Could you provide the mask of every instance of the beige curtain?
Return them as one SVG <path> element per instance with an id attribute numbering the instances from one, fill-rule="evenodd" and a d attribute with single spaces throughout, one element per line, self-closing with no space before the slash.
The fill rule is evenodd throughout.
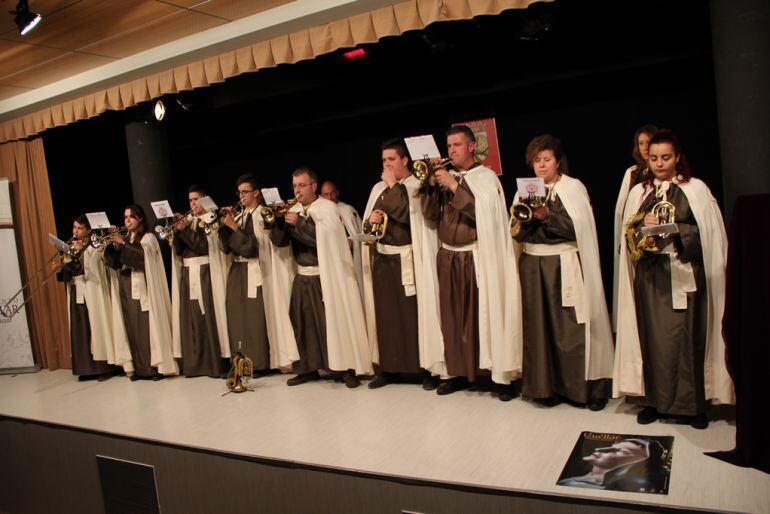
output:
<path id="1" fill-rule="evenodd" d="M 0 124 L 0 143 L 31 137 L 47 129 L 100 115 L 107 110 L 122 110 L 166 94 L 207 86 L 241 74 L 313 58 L 340 49 L 377 41 L 385 36 L 396 36 L 408 31 L 422 29 L 433 22 L 468 19 L 481 15 L 494 15 L 509 9 L 522 9 L 541 0 L 411 0 L 270 39 L 171 69 L 56 105 Z"/>
<path id="2" fill-rule="evenodd" d="M 54 251 L 47 242 L 47 233 L 56 233 L 51 194 L 42 140 L 37 138 L 30 141 L 17 141 L 0 145 L 0 177 L 8 178 L 13 192 L 13 210 L 14 224 L 21 242 L 20 249 L 23 281 L 44 267 Z M 66 298 L 63 286 L 54 279 L 46 284 L 25 307 L 28 320 L 33 351 L 36 363 L 43 368 L 54 369 L 71 367 Z M 37 288 L 50 270 L 46 269 L 35 278 L 30 286 L 29 292 Z"/>

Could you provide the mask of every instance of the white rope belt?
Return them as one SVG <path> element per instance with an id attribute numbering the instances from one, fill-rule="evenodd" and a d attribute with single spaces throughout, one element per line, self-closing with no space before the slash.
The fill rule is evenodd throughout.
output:
<path id="1" fill-rule="evenodd" d="M 412 246 L 410 244 L 401 246 L 396 246 L 377 243 L 377 250 L 380 254 L 387 255 L 400 255 L 401 275 L 402 283 L 406 296 L 412 296 L 416 295 Z"/>
<path id="2" fill-rule="evenodd" d="M 145 312 L 149 311 L 150 305 L 144 272 L 132 270 L 131 273 L 131 299 L 140 301 L 141 310 Z"/>
<path id="3" fill-rule="evenodd" d="M 183 266 L 190 268 L 188 273 L 189 285 L 189 299 L 198 301 L 199 307 L 202 315 L 206 315 L 205 311 L 200 279 L 200 270 L 201 266 L 209 264 L 209 256 L 198 256 L 198 257 L 183 258 Z"/>
<path id="4" fill-rule="evenodd" d="M 320 270 L 319 266 L 304 266 L 298 265 L 297 271 L 299 275 L 306 276 L 320 276 Z"/>
<path id="5" fill-rule="evenodd" d="M 480 281 L 479 271 L 477 263 L 479 262 L 478 249 L 478 241 L 473 242 L 465 245 L 457 246 L 450 245 L 441 241 L 441 247 L 447 250 L 455 252 L 472 252 L 472 255 L 474 263 L 474 270 L 476 277 L 476 283 L 478 284 Z"/>
<path id="6" fill-rule="evenodd" d="M 260 264 L 258 257 L 252 258 L 245 258 L 240 256 L 236 256 L 234 262 L 247 264 L 247 298 L 257 298 L 258 288 L 262 285 Z"/>
<path id="7" fill-rule="evenodd" d="M 524 243 L 524 253 L 535 256 L 560 256 L 562 307 L 574 307 L 578 324 L 586 323 L 587 316 L 587 300 L 581 267 L 579 259 L 577 243 L 573 242 L 550 244 Z"/>
<path id="8" fill-rule="evenodd" d="M 697 287 L 691 263 L 683 263 L 677 256 L 674 243 L 671 243 L 662 249 L 660 253 L 669 255 L 671 276 L 672 305 L 673 309 L 687 309 L 687 293 L 697 291 Z"/>
<path id="9" fill-rule="evenodd" d="M 73 277 L 73 283 L 75 287 L 75 294 L 76 304 L 85 304 L 85 275 L 79 275 Z"/>

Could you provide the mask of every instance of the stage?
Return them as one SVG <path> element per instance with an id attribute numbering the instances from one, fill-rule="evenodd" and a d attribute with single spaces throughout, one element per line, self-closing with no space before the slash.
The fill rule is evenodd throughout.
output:
<path id="1" fill-rule="evenodd" d="M 703 451 L 732 449 L 736 427 L 725 420 L 714 420 L 706 431 L 672 424 L 637 425 L 634 408 L 614 399 L 602 413 L 561 405 L 549 410 L 519 399 L 504 403 L 488 392 L 462 391 L 442 398 L 415 385 L 398 384 L 371 391 L 364 386 L 351 390 L 329 379 L 288 388 L 285 375 L 274 375 L 251 381 L 252 392 L 224 395 L 224 381 L 204 378 L 130 382 L 125 376 L 102 382 L 79 382 L 66 370 L 0 376 L 0 471 L 4 477 L 0 505 L 1 512 L 103 512 L 95 454 L 154 465 L 158 500 L 163 512 L 424 512 L 594 512 L 654 511 L 770 512 L 770 476 L 752 469 L 743 469 L 703 455 Z M 675 436 L 669 495 L 587 490 L 554 485 L 581 431 Z M 244 496 L 233 498 L 233 487 Z"/>

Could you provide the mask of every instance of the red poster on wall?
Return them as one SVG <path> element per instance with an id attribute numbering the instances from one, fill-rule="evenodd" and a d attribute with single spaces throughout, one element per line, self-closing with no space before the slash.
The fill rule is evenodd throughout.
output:
<path id="1" fill-rule="evenodd" d="M 502 168 L 496 126 L 494 117 L 487 119 L 465 122 L 454 123 L 453 125 L 464 125 L 470 127 L 477 139 L 475 154 L 477 160 L 494 171 L 499 175 L 503 173 Z"/>

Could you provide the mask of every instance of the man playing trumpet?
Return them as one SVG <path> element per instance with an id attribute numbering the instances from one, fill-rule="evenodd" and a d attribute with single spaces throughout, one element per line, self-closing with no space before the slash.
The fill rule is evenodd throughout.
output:
<path id="1" fill-rule="evenodd" d="M 420 200 L 414 197 L 419 183 L 409 170 L 407 149 L 401 140 L 392 140 L 381 146 L 382 168 L 381 181 L 373 187 L 365 212 L 364 232 L 375 224 L 382 224 L 387 215 L 387 229 L 371 252 L 368 246 L 363 249 L 364 289 L 367 325 L 375 362 L 379 364 L 377 376 L 367 387 L 374 389 L 402 380 L 401 374 L 418 374 L 423 367 L 423 388 L 428 390 L 437 388 L 437 379 L 431 376 L 431 371 L 437 374 L 444 372 L 443 344 L 438 309 L 438 285 L 436 273 L 436 255 L 438 243 L 435 229 L 427 225 L 420 209 Z"/>

